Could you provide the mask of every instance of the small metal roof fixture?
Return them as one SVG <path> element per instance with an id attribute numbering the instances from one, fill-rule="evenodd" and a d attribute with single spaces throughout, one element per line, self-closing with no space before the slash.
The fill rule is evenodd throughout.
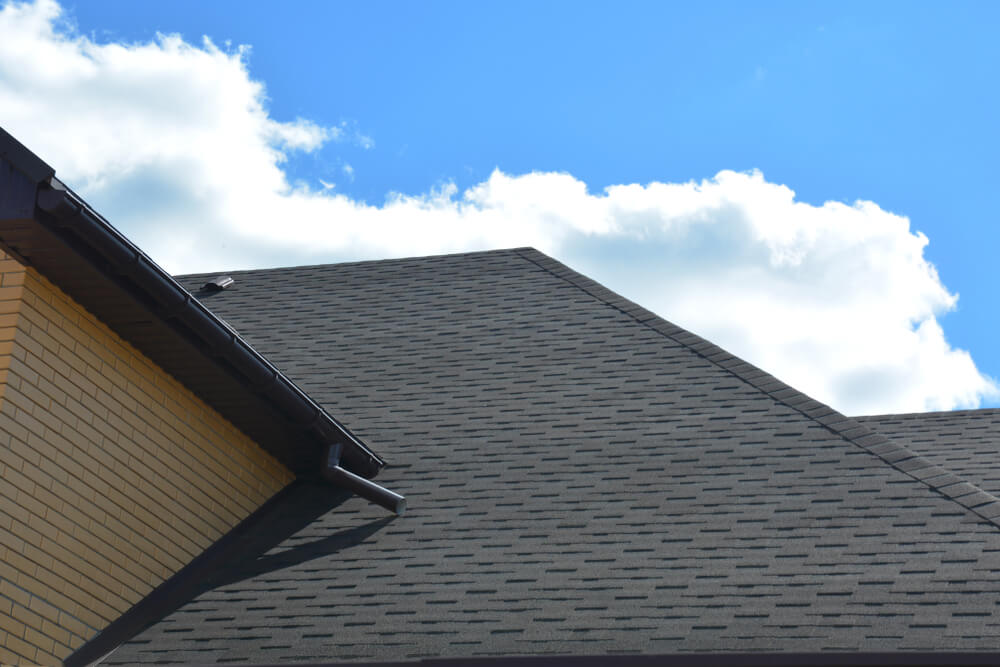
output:
<path id="1" fill-rule="evenodd" d="M 233 278 L 227 275 L 221 275 L 205 283 L 202 288 L 207 291 L 215 292 L 224 290 L 232 286 L 235 282 Z"/>

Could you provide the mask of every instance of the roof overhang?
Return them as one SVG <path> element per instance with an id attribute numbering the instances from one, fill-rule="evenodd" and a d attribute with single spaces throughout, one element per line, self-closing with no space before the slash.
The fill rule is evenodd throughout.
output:
<path id="1" fill-rule="evenodd" d="M 240 337 L 238 333 L 205 306 L 58 179 L 50 167 L 0 127 L 0 246 L 27 266 L 36 269 L 248 435 L 300 477 L 318 477 L 327 469 L 331 446 L 339 452 L 339 465 L 356 475 L 370 479 L 383 467 L 383 460 Z"/>

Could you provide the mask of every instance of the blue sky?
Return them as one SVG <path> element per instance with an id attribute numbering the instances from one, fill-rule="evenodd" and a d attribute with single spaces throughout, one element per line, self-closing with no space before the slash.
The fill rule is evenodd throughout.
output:
<path id="1" fill-rule="evenodd" d="M 454 188 L 456 200 L 494 175 L 566 174 L 596 197 L 614 185 L 703 182 L 724 170 L 760 172 L 766 181 L 794 191 L 796 201 L 812 205 L 863 200 L 909 220 L 911 235 L 919 230 L 930 240 L 921 257 L 936 268 L 942 288 L 961 297 L 950 310 L 937 292 L 903 316 L 915 331 L 931 309 L 951 349 L 968 350 L 982 376 L 1000 378 L 996 252 L 1000 239 L 994 206 L 1000 149 L 997 76 L 1000 5 L 993 3 L 744 3 L 458 3 L 291 3 L 201 2 L 140 3 L 123 1 L 64 2 L 56 31 L 99 45 L 156 43 L 157 34 L 176 34 L 197 50 L 206 35 L 227 54 L 249 45 L 241 60 L 248 77 L 264 86 L 263 107 L 271 120 L 333 129 L 338 137 L 304 149 L 285 149 L 277 164 L 289 183 L 343 196 L 357 206 L 383 207 L 392 192 L 418 199 Z M 573 253 L 570 241 L 544 249 L 624 291 L 644 280 L 634 275 L 615 284 L 616 267 L 666 261 L 641 243 L 606 240 Z M 996 393 L 979 391 L 965 401 L 883 404 L 893 409 L 998 405 Z M 861 382 L 872 363 L 843 386 L 877 386 L 891 392 L 918 381 L 896 368 L 897 381 Z M 341 248 L 309 262 L 372 257 L 379 251 L 371 243 Z M 103 210 L 121 208 L 120 226 L 127 227 L 126 196 L 90 187 Z M 133 193 L 172 193 L 172 182 L 141 174 Z M 756 323 L 711 321 L 700 331 L 725 344 L 731 329 Z M 155 256 L 156 234 L 124 229 Z M 867 327 L 865 305 L 846 315 L 854 331 Z M 299 255 L 289 254 L 233 263 L 298 263 Z M 827 278 L 851 283 L 852 269 L 842 263 Z M 8 128 L 34 149 L 30 128 Z M 766 367 L 784 355 L 779 350 L 754 360 Z M 801 365 L 781 377 L 821 372 Z M 768 341 L 758 339 L 741 352 L 749 356 Z M 475 248 L 442 243 L 441 252 Z M 836 289 L 815 299 L 838 300 Z M 785 318 L 804 305 L 793 301 Z M 933 368 L 919 382 L 933 383 Z"/>

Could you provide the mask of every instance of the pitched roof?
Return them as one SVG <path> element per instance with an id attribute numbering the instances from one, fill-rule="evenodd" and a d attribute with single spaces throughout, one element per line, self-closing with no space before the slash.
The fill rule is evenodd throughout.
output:
<path id="1" fill-rule="evenodd" d="M 390 462 L 379 478 L 409 496 L 410 513 L 394 520 L 357 498 L 335 502 L 301 482 L 249 534 L 237 560 L 206 577 L 201 593 L 112 654 L 106 663 L 398 659 L 439 656 L 637 653 L 660 654 L 690 651 L 968 651 L 1000 649 L 1000 536 L 997 499 L 904 447 L 831 410 L 701 339 L 651 314 L 534 250 L 518 249 L 440 257 L 239 272 L 233 288 L 204 298 L 205 303 Z M 204 281 L 204 275 L 181 279 L 189 287 Z"/>
<path id="2" fill-rule="evenodd" d="M 344 466 L 365 477 L 375 476 L 384 462 L 261 355 L 180 286 L 166 272 L 77 195 L 54 177 L 55 171 L 0 127 L 0 248 L 40 272 L 250 436 L 296 474 L 319 476 L 330 444 L 342 447 Z"/>
<path id="3" fill-rule="evenodd" d="M 1000 408 L 958 411 L 869 416 L 857 418 L 859 422 L 865 424 L 897 442 L 905 445 L 939 465 L 950 470 L 969 482 L 994 495 L 1000 496 Z"/>

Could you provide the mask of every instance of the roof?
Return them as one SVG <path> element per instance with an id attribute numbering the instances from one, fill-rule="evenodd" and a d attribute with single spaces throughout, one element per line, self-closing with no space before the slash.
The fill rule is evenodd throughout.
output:
<path id="1" fill-rule="evenodd" d="M 305 482 L 295 485 L 244 538 L 237 558 L 205 575 L 197 594 L 112 654 L 105 664 L 148 662 L 277 662 L 301 660 L 395 660 L 442 656 L 660 654 L 691 652 L 1000 651 L 1000 502 L 959 475 L 811 399 L 691 333 L 672 325 L 531 248 L 438 257 L 237 272 L 233 288 L 202 299 L 356 434 L 376 444 L 390 462 L 380 478 L 409 497 L 409 514 L 392 519 L 354 497 L 333 503 Z M 190 289 L 206 276 L 181 278 Z"/>
<path id="2" fill-rule="evenodd" d="M 1000 409 L 970 410 L 859 417 L 858 421 L 878 431 L 884 435 L 922 454 L 937 465 L 947 468 L 969 482 L 994 495 L 1000 495 Z"/>
<path id="3" fill-rule="evenodd" d="M 375 476 L 384 462 L 223 322 L 204 306 L 82 199 L 54 177 L 55 171 L 0 127 L 0 247 L 27 266 L 31 265 L 260 444 L 297 475 L 320 476 L 328 446 L 340 445 L 345 467 L 365 477 Z"/>

